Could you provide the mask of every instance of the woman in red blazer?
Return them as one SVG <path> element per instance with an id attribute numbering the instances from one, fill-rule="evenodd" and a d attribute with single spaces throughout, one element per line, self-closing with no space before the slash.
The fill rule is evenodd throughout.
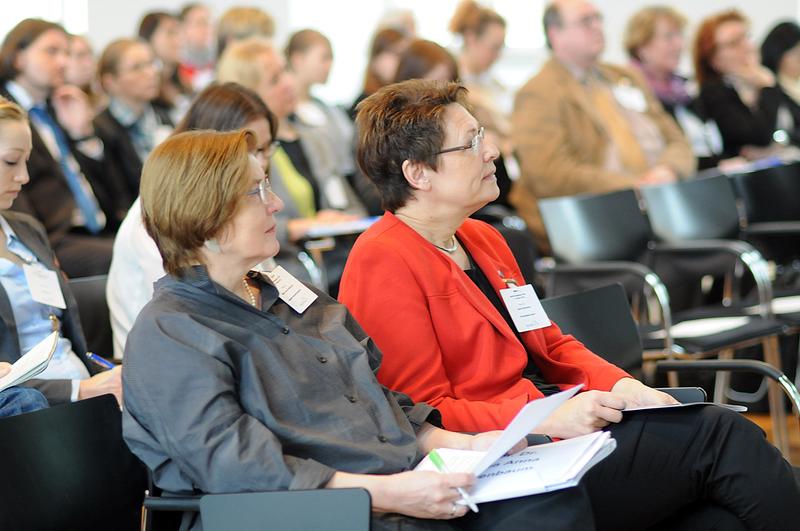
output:
<path id="1" fill-rule="evenodd" d="M 410 81 L 386 87 L 361 103 L 357 117 L 359 166 L 378 188 L 386 214 L 358 239 L 349 257 L 340 288 L 340 297 L 384 354 L 378 377 L 383 384 L 438 407 L 449 430 L 474 431 L 503 428 L 526 402 L 582 382 L 586 389 L 553 413 L 536 431 L 564 439 L 605 428 L 617 439 L 618 450 L 587 473 L 585 481 L 591 498 L 598 529 L 644 529 L 663 524 L 671 528 L 778 529 L 796 524 L 789 508 L 800 500 L 800 489 L 790 466 L 749 421 L 721 407 L 682 408 L 622 415 L 625 407 L 670 404 L 674 399 L 637 381 L 618 368 L 595 355 L 572 337 L 563 335 L 555 323 L 527 331 L 518 331 L 498 291 L 525 282 L 503 237 L 490 226 L 466 218 L 498 195 L 493 162 L 499 152 L 467 109 L 464 88 L 454 83 Z"/>

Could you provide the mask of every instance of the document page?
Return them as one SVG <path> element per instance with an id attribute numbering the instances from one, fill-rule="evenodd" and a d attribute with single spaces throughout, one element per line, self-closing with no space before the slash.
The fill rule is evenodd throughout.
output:
<path id="1" fill-rule="evenodd" d="M 4 390 L 9 387 L 22 383 L 38 374 L 46 368 L 55 350 L 58 339 L 58 332 L 53 332 L 17 360 L 12 366 L 11 370 L 7 375 L 0 379 L 0 391 Z"/>

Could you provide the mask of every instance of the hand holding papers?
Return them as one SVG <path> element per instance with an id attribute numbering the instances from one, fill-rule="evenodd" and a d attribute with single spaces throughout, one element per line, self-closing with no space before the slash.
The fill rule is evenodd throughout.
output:
<path id="1" fill-rule="evenodd" d="M 4 390 L 9 387 L 22 383 L 42 372 L 47 366 L 52 356 L 55 351 L 58 339 L 58 332 L 52 332 L 52 333 L 17 360 L 12 366 L 10 372 L 0 379 L 0 391 Z"/>
<path id="2" fill-rule="evenodd" d="M 582 385 L 530 403 L 523 408 L 495 442 L 486 452 L 465 450 L 441 449 L 435 450 L 451 472 L 471 472 L 477 476 L 477 484 L 469 495 L 472 501 L 479 503 L 516 497 L 556 490 L 576 485 L 586 471 L 610 453 L 617 445 L 607 432 L 598 432 L 568 440 L 531 447 L 512 455 L 504 456 L 519 440 L 529 433 L 556 409 L 579 391 Z M 438 470 L 429 455 L 418 465 L 417 470 Z"/>

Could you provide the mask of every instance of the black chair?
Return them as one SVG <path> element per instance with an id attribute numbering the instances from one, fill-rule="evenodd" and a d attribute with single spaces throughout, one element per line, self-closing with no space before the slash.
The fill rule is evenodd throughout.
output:
<path id="1" fill-rule="evenodd" d="M 796 278 L 800 271 L 800 204 L 800 161 L 795 163 L 760 169 L 730 176 L 730 180 L 739 199 L 743 214 L 742 233 L 744 238 L 758 248 L 767 258 L 774 259 L 779 267 L 778 271 L 779 277 L 784 274 L 791 274 Z"/>
<path id="2" fill-rule="evenodd" d="M 564 333 L 571 334 L 593 352 L 634 375 L 640 374 L 643 359 L 642 346 L 636 323 L 633 319 L 625 291 L 618 283 L 581 292 L 542 300 L 542 304 L 549 318 L 559 326 Z M 660 372 L 673 371 L 689 372 L 720 371 L 749 372 L 774 380 L 788 397 L 796 411 L 800 412 L 800 392 L 784 374 L 767 363 L 753 360 L 664 360 L 656 362 L 655 370 Z M 665 392 L 672 394 L 681 402 L 705 400 L 705 392 L 699 388 L 663 388 Z"/>
<path id="3" fill-rule="evenodd" d="M 113 340 L 109 310 L 106 297 L 107 274 L 88 277 L 69 279 L 69 286 L 76 300 L 82 327 L 87 343 L 88 350 L 110 358 L 113 352 Z"/>
<path id="4" fill-rule="evenodd" d="M 547 293 L 552 296 L 621 281 L 633 303 L 635 315 L 640 319 L 640 330 L 645 348 L 651 358 L 701 358 L 731 353 L 735 350 L 756 345 L 762 346 L 766 361 L 780 369 L 780 353 L 776 336 L 785 329 L 782 323 L 763 315 L 737 315 L 741 323 L 711 333 L 689 334 L 677 338 L 673 336 L 674 325 L 687 323 L 702 324 L 697 318 L 720 318 L 731 317 L 729 308 L 716 307 L 699 316 L 688 312 L 674 313 L 670 306 L 670 294 L 660 277 L 649 265 L 677 259 L 688 261 L 695 255 L 706 265 L 718 265 L 719 253 L 714 253 L 708 261 L 708 250 L 701 245 L 689 243 L 685 245 L 660 243 L 654 246 L 650 223 L 640 207 L 638 198 L 632 189 L 602 195 L 562 197 L 541 200 L 539 204 L 551 244 L 558 263 L 552 264 L 544 273 L 548 276 Z M 776 434 L 776 445 L 783 451 L 788 451 L 788 436 L 786 432 L 784 403 L 779 388 L 769 384 L 770 410 Z M 719 373 L 715 390 L 715 401 L 723 402 L 728 388 L 728 373 Z M 671 373 L 669 382 L 673 387 L 677 382 L 677 373 Z M 681 286 L 681 277 L 672 277 L 671 285 Z M 769 311 L 768 301 L 761 305 L 763 313 Z M 724 266 L 731 261 L 723 256 Z"/>
<path id="5" fill-rule="evenodd" d="M 153 511 L 199 512 L 204 531 L 226 531 L 234 529 L 238 531 L 261 531 L 265 529 L 272 531 L 301 531 L 311 529 L 324 529 L 334 531 L 369 531 L 371 500 L 368 492 L 364 489 L 319 489 L 315 490 L 281 491 L 227 494 L 213 494 L 189 497 L 146 497 L 144 501 L 145 513 L 145 529 L 150 529 L 149 524 Z"/>
<path id="6" fill-rule="evenodd" d="M 114 396 L 106 395 L 0 420 L 0 453 L 2 457 L 0 495 L 3 505 L 0 515 L 0 528 L 5 531 L 22 530 L 100 530 L 131 531 L 140 529 L 141 508 L 146 488 L 146 471 L 144 466 L 128 449 L 122 438 L 121 413 Z"/>

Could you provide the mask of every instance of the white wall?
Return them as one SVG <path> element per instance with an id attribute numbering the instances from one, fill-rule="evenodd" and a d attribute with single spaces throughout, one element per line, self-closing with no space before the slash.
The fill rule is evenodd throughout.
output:
<path id="1" fill-rule="evenodd" d="M 442 39 L 445 34 L 436 28 L 445 28 L 449 19 L 449 8 L 456 0 L 338 0 L 269 0 L 260 2 L 229 0 L 207 0 L 216 17 L 234 4 L 256 5 L 269 11 L 275 18 L 277 27 L 276 44 L 281 47 L 292 31 L 306 27 L 319 29 L 329 37 L 334 45 L 335 61 L 329 85 L 319 92 L 322 97 L 332 102 L 347 103 L 359 92 L 369 41 L 374 27 L 386 7 L 407 5 L 418 12 L 419 26 L 423 37 Z M 752 20 L 753 37 L 759 42 L 771 26 L 780 20 L 797 17 L 800 0 L 766 0 L 759 2 L 748 0 L 664 0 L 687 16 L 691 22 L 688 32 L 688 44 L 698 21 L 709 14 L 736 6 Z M 137 0 L 133 3 L 114 0 L 87 0 L 89 5 L 89 36 L 99 50 L 113 38 L 134 33 L 142 13 L 152 9 L 177 10 L 186 0 Z M 634 11 L 653 2 L 610 0 L 595 0 L 604 15 L 607 39 L 606 59 L 612 62 L 626 62 L 621 43 L 626 21 Z M 516 88 L 535 72 L 548 55 L 544 48 L 507 49 L 496 68 L 497 76 L 510 87 Z M 538 34 L 542 23 L 536 16 L 528 20 L 516 17 L 508 19 L 508 25 Z M 497 10 L 511 4 L 507 1 L 493 0 Z M 516 2 L 541 2 L 545 0 L 512 0 Z M 687 56 L 684 66 L 688 72 L 689 64 Z"/>

